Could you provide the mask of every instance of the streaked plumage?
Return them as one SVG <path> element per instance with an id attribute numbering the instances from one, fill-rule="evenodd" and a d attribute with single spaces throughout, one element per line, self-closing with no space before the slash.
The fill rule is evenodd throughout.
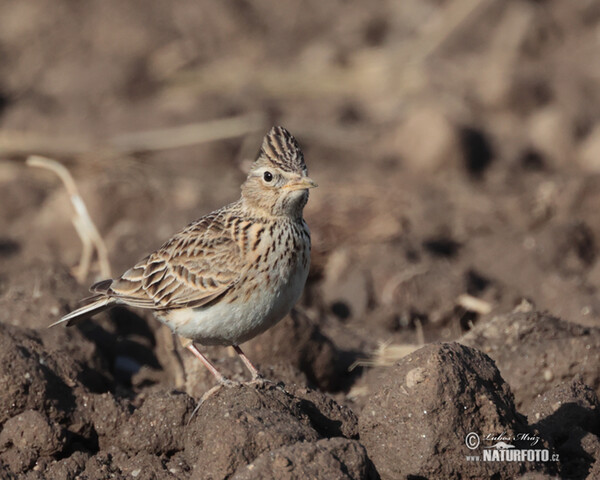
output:
<path id="1" fill-rule="evenodd" d="M 67 326 L 118 304 L 153 310 L 157 318 L 181 336 L 205 345 L 233 345 L 256 377 L 257 373 L 237 346 L 261 333 L 282 319 L 299 299 L 307 277 L 310 263 L 310 233 L 302 217 L 302 211 L 308 199 L 308 189 L 317 185 L 309 178 L 301 149 L 292 135 L 282 127 L 273 127 L 265 137 L 260 151 L 242 188 L 242 194 L 239 200 L 195 221 L 117 279 L 98 282 L 90 288 L 94 294 L 89 304 L 63 317 L 56 324 L 67 322 Z M 220 381 L 224 379 L 191 344 L 190 349 L 212 370 Z"/>

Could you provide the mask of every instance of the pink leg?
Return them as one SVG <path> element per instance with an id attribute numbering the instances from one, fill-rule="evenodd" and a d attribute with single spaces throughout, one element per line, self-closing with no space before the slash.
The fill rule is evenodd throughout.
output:
<path id="1" fill-rule="evenodd" d="M 206 367 L 215 377 L 220 384 L 228 382 L 226 379 L 206 357 L 198 350 L 196 346 L 193 343 L 186 347 L 206 366 Z"/>
<path id="2" fill-rule="evenodd" d="M 256 368 L 250 361 L 246 356 L 238 345 L 233 345 L 233 347 L 236 352 L 240 357 L 246 366 L 250 371 L 252 374 L 252 380 L 256 380 L 262 377 Z"/>

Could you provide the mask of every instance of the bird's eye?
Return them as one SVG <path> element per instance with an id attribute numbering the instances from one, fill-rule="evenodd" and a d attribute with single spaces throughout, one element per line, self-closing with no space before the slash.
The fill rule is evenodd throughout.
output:
<path id="1" fill-rule="evenodd" d="M 273 175 L 271 172 L 267 171 L 265 171 L 263 175 L 264 180 L 267 182 L 271 182 L 273 179 Z"/>

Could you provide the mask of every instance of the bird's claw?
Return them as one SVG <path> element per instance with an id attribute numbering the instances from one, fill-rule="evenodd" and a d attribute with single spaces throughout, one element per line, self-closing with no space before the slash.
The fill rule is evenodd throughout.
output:
<path id="1" fill-rule="evenodd" d="M 250 381 L 246 384 L 260 387 L 271 386 L 276 388 L 282 391 L 284 391 L 285 384 L 282 382 L 275 382 L 266 378 L 261 375 L 257 375 Z"/>
<path id="2" fill-rule="evenodd" d="M 224 387 L 229 388 L 238 387 L 242 385 L 240 382 L 234 381 L 223 377 L 223 378 L 219 380 L 219 383 L 204 393 L 198 402 L 192 413 L 188 421 L 188 425 L 201 406 L 205 401 L 216 393 Z"/>

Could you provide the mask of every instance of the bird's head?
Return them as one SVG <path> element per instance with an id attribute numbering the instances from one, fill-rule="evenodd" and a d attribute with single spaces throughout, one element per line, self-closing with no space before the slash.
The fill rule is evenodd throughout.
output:
<path id="1" fill-rule="evenodd" d="M 245 203 L 251 207 L 261 209 L 274 216 L 289 216 L 296 217 L 302 215 L 302 211 L 308 200 L 308 189 L 316 187 L 316 183 L 307 176 L 307 170 L 303 154 L 295 138 L 284 127 L 274 126 L 264 138 L 261 148 L 245 182 L 242 186 L 242 197 Z"/>

